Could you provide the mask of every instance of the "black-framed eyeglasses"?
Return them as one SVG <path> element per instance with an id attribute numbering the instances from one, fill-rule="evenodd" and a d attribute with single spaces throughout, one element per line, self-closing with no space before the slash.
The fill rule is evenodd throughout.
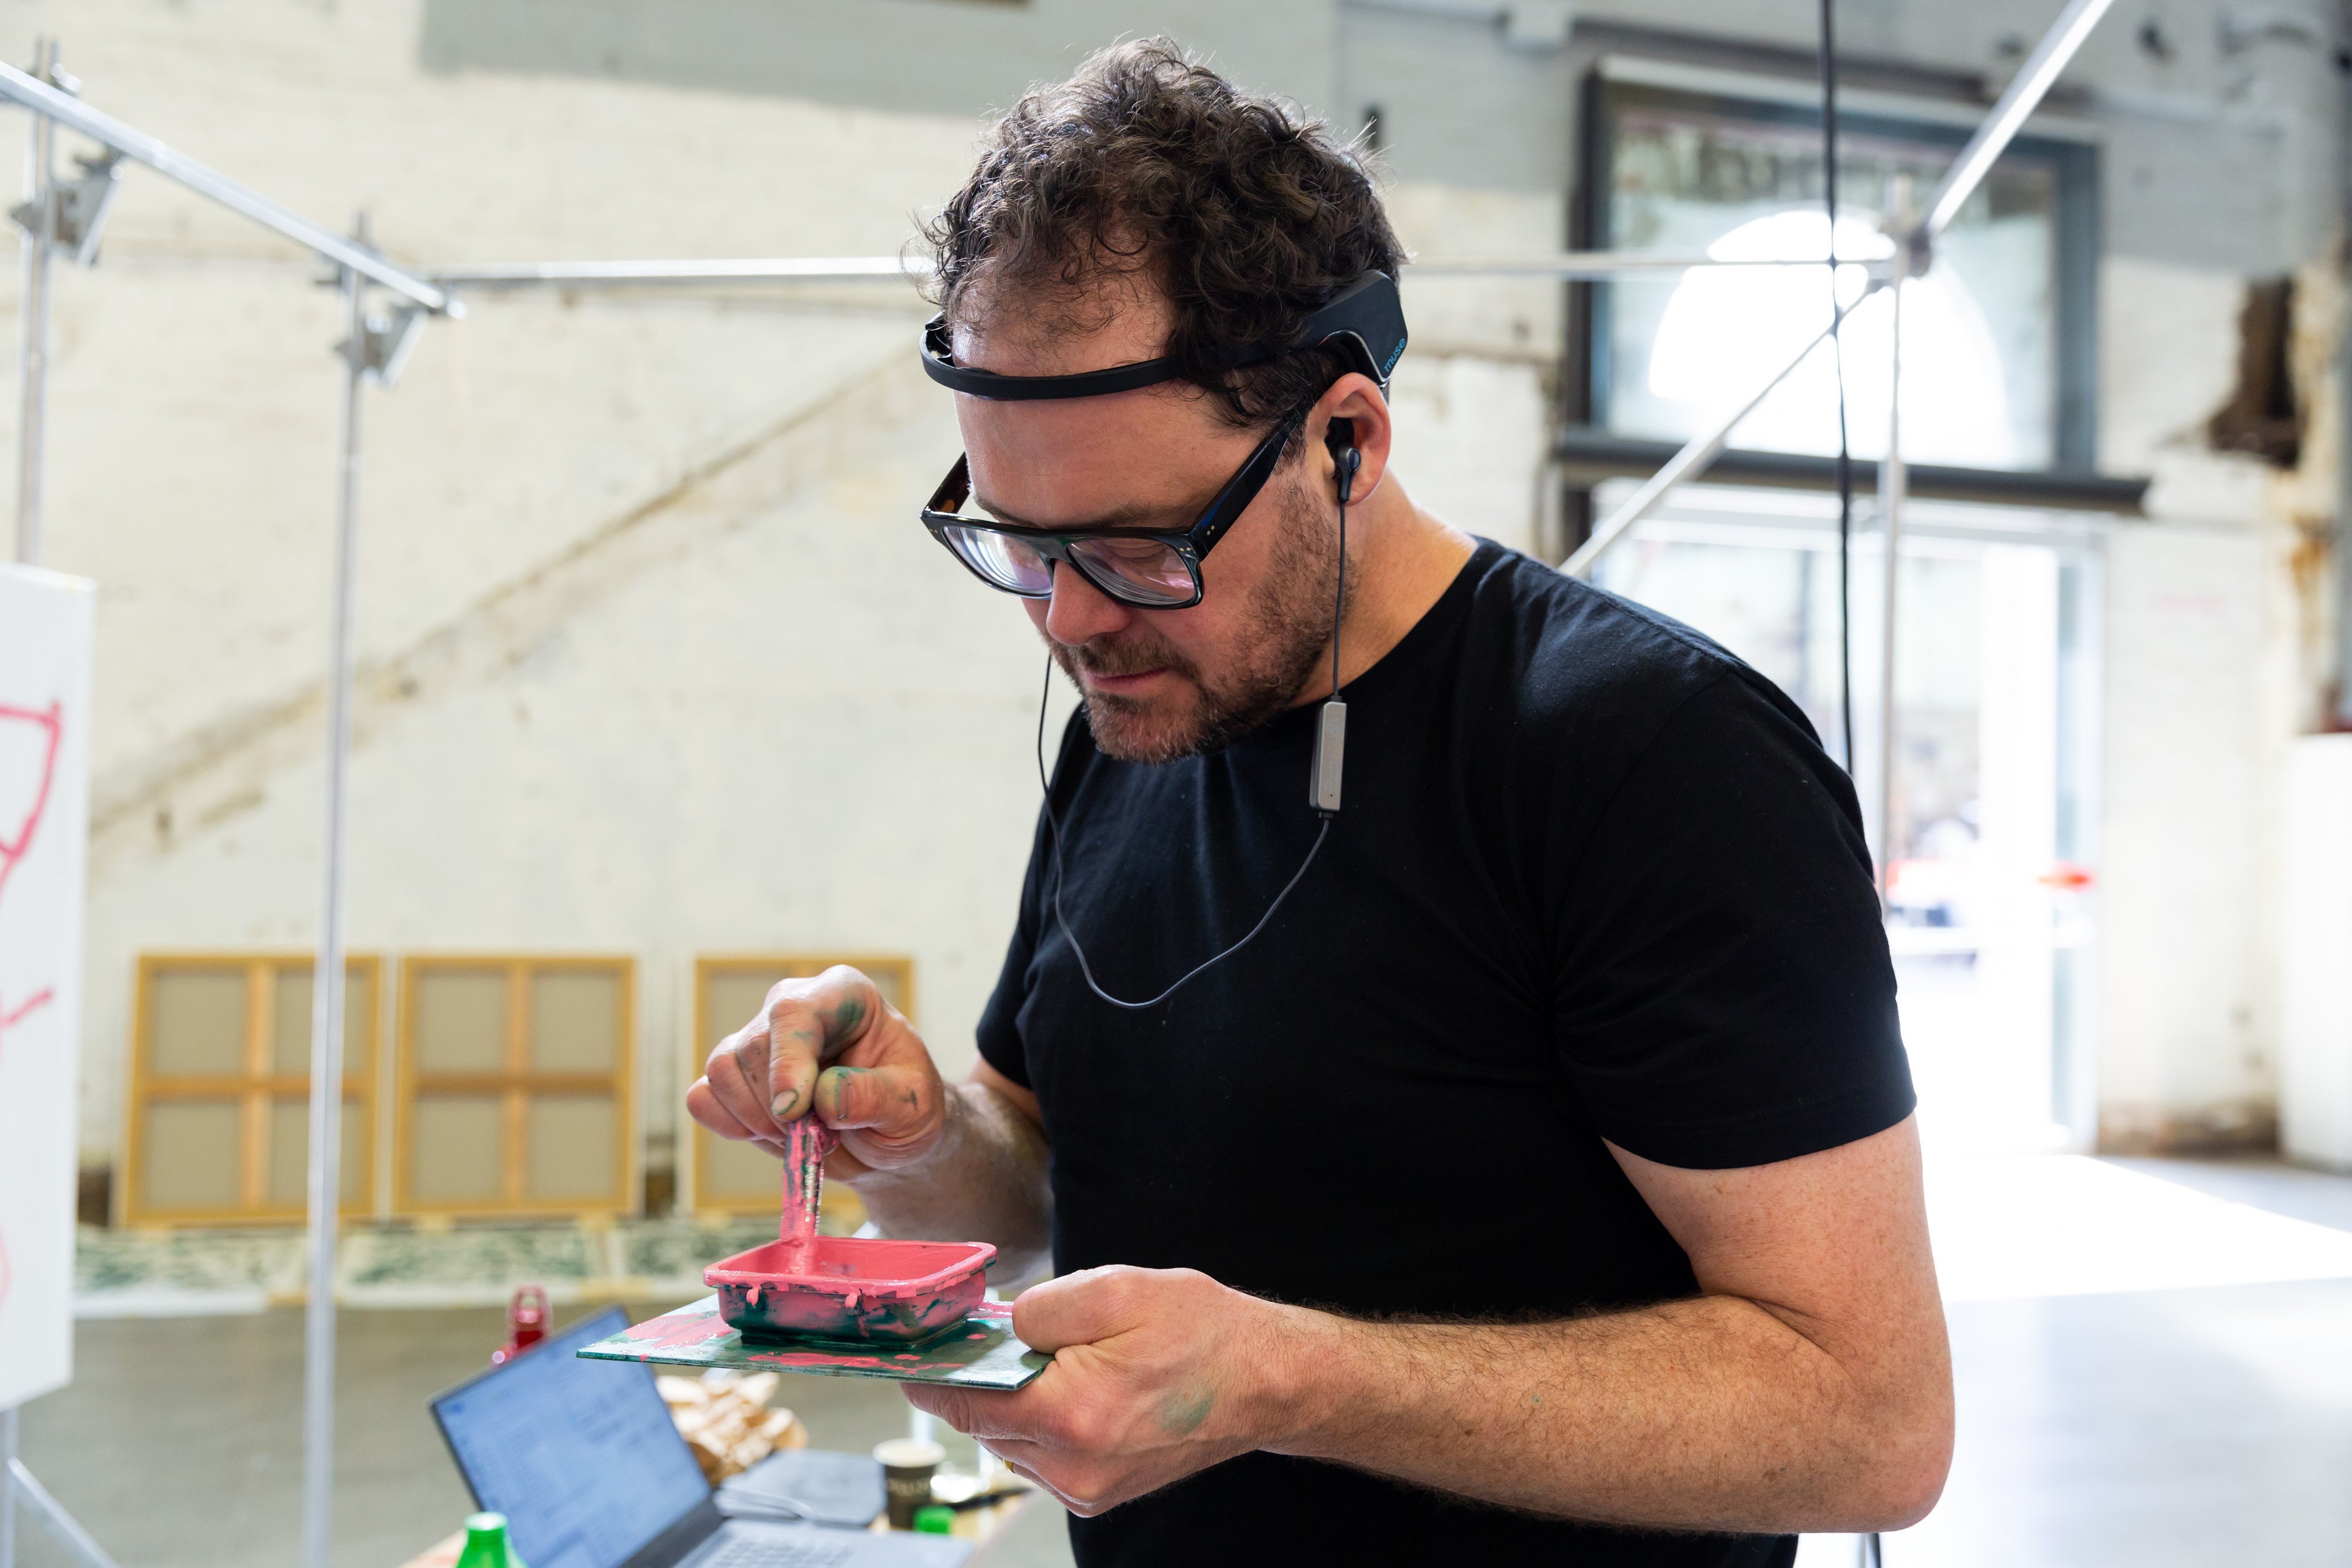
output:
<path id="1" fill-rule="evenodd" d="M 1119 529 L 1053 532 L 1012 527 L 960 514 L 971 490 L 967 456 L 961 455 L 920 516 L 930 534 L 982 580 L 1002 591 L 1032 599 L 1050 598 L 1055 565 L 1066 561 L 1091 586 L 1117 601 L 1141 608 L 1179 609 L 1197 605 L 1202 598 L 1200 563 L 1265 486 L 1307 411 L 1302 407 L 1278 423 L 1188 529 L 1175 532 Z"/>

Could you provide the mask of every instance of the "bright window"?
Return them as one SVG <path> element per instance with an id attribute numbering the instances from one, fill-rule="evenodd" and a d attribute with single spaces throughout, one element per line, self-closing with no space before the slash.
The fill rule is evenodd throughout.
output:
<path id="1" fill-rule="evenodd" d="M 2015 471 L 2090 466 L 2089 150 L 2024 137 L 2000 161 L 1941 240 L 1932 270 L 1906 288 L 1904 310 L 1903 444 L 1914 462 Z M 1589 153 L 1587 225 L 1601 248 L 1702 251 L 1724 260 L 1827 255 L 1818 111 L 1612 80 L 1596 84 L 1598 132 Z M 1831 288 L 1820 267 L 1712 269 L 1593 287 L 1588 338 L 1590 423 L 1614 435 L 1681 443 L 1751 392 L 1832 319 Z M 1842 138 L 1838 254 L 1864 259 L 1892 254 L 1882 228 L 1906 203 L 1923 208 L 1962 141 L 1961 131 L 1847 115 Z M 1819 455 L 1835 452 L 1837 363 L 1824 346 L 1733 432 L 1733 447 Z M 1884 453 L 1888 422 L 1891 311 L 1884 292 L 1857 309 L 1847 324 L 1844 365 L 1852 449 L 1865 459 Z M 1849 304 L 1862 292 L 1856 267 L 1838 286 Z"/>

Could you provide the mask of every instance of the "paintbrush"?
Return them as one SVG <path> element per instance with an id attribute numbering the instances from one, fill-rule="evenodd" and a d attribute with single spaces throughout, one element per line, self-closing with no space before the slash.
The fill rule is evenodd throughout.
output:
<path id="1" fill-rule="evenodd" d="M 824 1159 L 838 1144 L 838 1134 L 811 1113 L 793 1120 L 785 1128 L 779 1237 L 787 1255 L 786 1273 L 806 1273 L 805 1259 L 818 1234 Z"/>

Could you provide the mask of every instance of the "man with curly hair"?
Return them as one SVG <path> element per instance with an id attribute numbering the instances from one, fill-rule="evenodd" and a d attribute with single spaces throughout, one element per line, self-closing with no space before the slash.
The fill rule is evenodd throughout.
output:
<path id="1" fill-rule="evenodd" d="M 777 986 L 761 1015 L 715 1050 L 688 1104 L 718 1134 L 770 1140 L 807 1113 L 841 1132 L 828 1174 L 855 1186 L 887 1235 L 993 1241 L 1006 1283 L 1055 1270 L 1014 1303 L 1015 1329 L 1055 1360 L 1021 1392 L 908 1391 L 1066 1502 L 1080 1563 L 1788 1564 L 1798 1531 L 1871 1531 L 1916 1521 L 1939 1494 L 1952 1442 L 1948 1354 L 1925 1227 L 1911 1090 L 1854 791 L 1784 695 L 1700 634 L 1454 528 L 1412 502 L 1391 462 L 1394 431 L 1378 308 L 1405 259 L 1362 167 L 1318 127 L 1152 40 L 1111 48 L 1013 108 L 931 230 L 942 311 L 923 349 L 932 376 L 953 389 L 967 451 L 923 520 L 980 580 L 1018 596 L 1084 706 L 1063 735 L 1009 952 L 965 1083 L 943 1084 L 922 1041 L 853 969 Z"/>

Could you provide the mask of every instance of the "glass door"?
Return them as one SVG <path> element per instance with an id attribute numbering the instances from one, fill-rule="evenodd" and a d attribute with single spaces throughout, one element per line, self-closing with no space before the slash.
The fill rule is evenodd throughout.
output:
<path id="1" fill-rule="evenodd" d="M 1908 509 L 1897 585 L 1896 721 L 1891 835 L 1870 822 L 1872 843 L 1892 842 L 1886 923 L 1901 989 L 1901 1014 L 1928 1138 L 1945 1149 L 2015 1150 L 2088 1147 L 2094 1133 L 2092 946 L 2095 938 L 2095 626 L 2099 524 L 2071 517 L 1997 507 L 1914 502 Z M 1846 758 L 1838 643 L 1839 566 L 1832 507 L 1818 495 L 1687 488 L 1601 561 L 1596 582 L 1703 631 L 1774 681 L 1805 709 L 1833 758 Z M 1875 814 L 1882 551 L 1874 527 L 1859 530 L 1852 565 L 1854 762 L 1866 814 Z"/>

